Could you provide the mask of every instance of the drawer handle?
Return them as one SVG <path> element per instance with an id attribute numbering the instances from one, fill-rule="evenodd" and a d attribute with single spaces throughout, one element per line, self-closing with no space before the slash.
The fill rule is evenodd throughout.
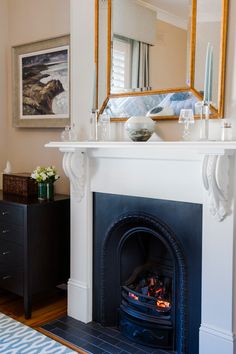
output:
<path id="1" fill-rule="evenodd" d="M 6 234 L 10 232 L 11 231 L 7 229 L 3 229 L 5 230 L 2 230 L 2 234 Z"/>
<path id="2" fill-rule="evenodd" d="M 1 255 L 5 256 L 9 254 L 11 252 L 9 251 L 5 251 L 1 253 L 3 254 Z"/>
<path id="3" fill-rule="evenodd" d="M 8 275 L 6 275 L 2 277 L 2 280 L 7 280 L 12 278 L 12 276 Z"/>
<path id="4" fill-rule="evenodd" d="M 8 212 L 7 211 L 3 211 L 2 214 L 3 216 L 8 215 Z"/>

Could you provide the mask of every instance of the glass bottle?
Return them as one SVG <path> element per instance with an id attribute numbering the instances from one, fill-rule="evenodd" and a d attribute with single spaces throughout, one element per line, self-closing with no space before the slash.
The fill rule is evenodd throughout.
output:
<path id="1" fill-rule="evenodd" d="M 230 122 L 225 119 L 222 121 L 221 130 L 221 140 L 224 141 L 231 141 L 232 139 L 232 126 L 231 122 Z"/>

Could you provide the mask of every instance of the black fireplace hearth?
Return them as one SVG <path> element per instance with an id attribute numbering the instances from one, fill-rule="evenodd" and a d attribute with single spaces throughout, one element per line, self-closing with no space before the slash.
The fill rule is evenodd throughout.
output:
<path id="1" fill-rule="evenodd" d="M 202 212 L 201 205 L 143 198 L 112 195 L 96 193 L 94 197 L 94 270 L 93 320 L 105 326 L 118 327 L 122 334 L 138 344 L 169 351 L 174 351 L 180 354 L 197 354 L 200 321 L 201 287 L 201 241 L 202 237 L 201 222 Z"/>

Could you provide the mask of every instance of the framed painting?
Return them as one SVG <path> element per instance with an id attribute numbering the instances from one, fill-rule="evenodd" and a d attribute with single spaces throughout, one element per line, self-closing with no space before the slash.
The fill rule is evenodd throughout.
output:
<path id="1" fill-rule="evenodd" d="M 69 35 L 36 42 L 13 47 L 13 126 L 21 128 L 59 128 L 69 124 L 70 120 L 70 66 Z"/>

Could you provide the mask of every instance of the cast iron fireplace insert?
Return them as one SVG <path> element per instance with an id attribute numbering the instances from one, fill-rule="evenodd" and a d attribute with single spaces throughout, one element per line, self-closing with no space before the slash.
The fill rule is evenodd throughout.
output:
<path id="1" fill-rule="evenodd" d="M 159 200 L 147 198 L 121 196 L 97 193 L 94 196 L 94 265 L 93 320 L 109 327 L 118 327 L 123 334 L 136 343 L 155 348 L 159 348 L 167 351 L 174 351 L 180 354 L 197 354 L 200 321 L 201 287 L 201 244 L 202 240 L 201 219 L 202 214 L 201 205 Z"/>

